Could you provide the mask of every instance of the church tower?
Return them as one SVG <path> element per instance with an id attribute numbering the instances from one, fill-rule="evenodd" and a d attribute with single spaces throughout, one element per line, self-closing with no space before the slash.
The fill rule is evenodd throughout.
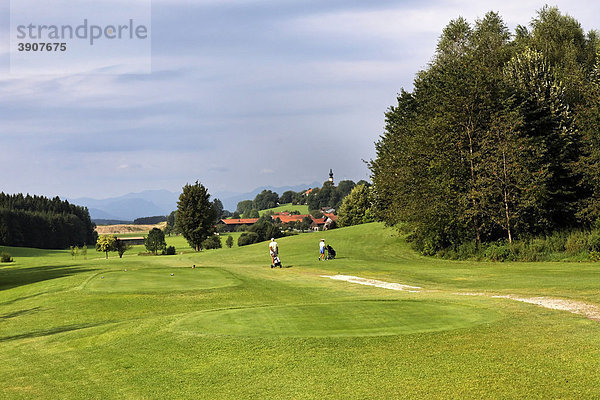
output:
<path id="1" fill-rule="evenodd" d="M 328 182 L 329 181 L 333 186 L 334 181 L 332 169 L 330 169 L 329 178 Z"/>

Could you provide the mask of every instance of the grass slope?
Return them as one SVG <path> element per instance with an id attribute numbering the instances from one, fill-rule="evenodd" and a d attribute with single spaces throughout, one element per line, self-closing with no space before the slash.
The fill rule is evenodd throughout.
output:
<path id="1" fill-rule="evenodd" d="M 277 213 L 285 211 L 297 211 L 301 213 L 299 214 L 308 214 L 309 212 L 308 205 L 294 205 L 291 203 L 287 203 L 274 208 L 262 210 L 259 211 L 259 215 L 261 216 L 266 213 L 270 211 L 270 212 Z"/>
<path id="2" fill-rule="evenodd" d="M 121 260 L 112 254 L 110 260 L 90 249 L 87 259 L 70 257 L 70 252 L 9 248 L 17 262 L 0 268 L 0 377 L 0 398 L 140 399 L 213 398 L 337 399 L 344 398 L 515 398 L 595 398 L 600 377 L 600 323 L 572 314 L 497 298 L 460 296 L 455 293 L 476 291 L 503 294 L 556 296 L 600 304 L 600 266 L 589 263 L 488 263 L 454 262 L 421 257 L 410 251 L 404 240 L 377 223 L 319 233 L 305 234 L 278 240 L 284 269 L 270 269 L 266 242 L 239 248 L 192 252 L 181 237 L 166 238 L 184 253 L 176 256 L 140 257 L 133 248 Z M 420 293 L 400 292 L 336 281 L 321 276 L 341 273 L 424 287 Z M 338 260 L 317 262 L 319 241 L 322 236 L 338 251 Z"/>

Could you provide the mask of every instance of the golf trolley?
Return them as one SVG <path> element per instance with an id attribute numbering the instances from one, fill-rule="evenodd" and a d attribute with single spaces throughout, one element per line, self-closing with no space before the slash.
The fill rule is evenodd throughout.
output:
<path id="1" fill-rule="evenodd" d="M 336 251 L 334 250 L 332 246 L 328 245 L 326 246 L 327 252 L 326 260 L 331 260 L 335 259 L 336 255 Z"/>

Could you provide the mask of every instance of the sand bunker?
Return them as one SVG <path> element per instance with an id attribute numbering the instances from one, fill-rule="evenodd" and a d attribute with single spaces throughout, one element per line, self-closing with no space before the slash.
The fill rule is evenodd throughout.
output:
<path id="1" fill-rule="evenodd" d="M 522 297 L 511 295 L 491 295 L 483 293 L 455 293 L 460 295 L 481 296 L 506 299 L 523 302 L 540 306 L 549 309 L 566 311 L 577 314 L 596 321 L 600 321 L 600 307 L 595 305 L 578 301 L 546 297 Z"/>
<path id="2" fill-rule="evenodd" d="M 367 279 L 354 276 L 342 275 L 335 275 L 331 276 L 325 275 L 320 276 L 327 278 L 365 285 L 394 290 L 414 292 L 418 292 L 419 291 L 414 289 L 421 289 L 420 287 L 405 285 L 397 283 L 392 283 L 371 279 Z"/>

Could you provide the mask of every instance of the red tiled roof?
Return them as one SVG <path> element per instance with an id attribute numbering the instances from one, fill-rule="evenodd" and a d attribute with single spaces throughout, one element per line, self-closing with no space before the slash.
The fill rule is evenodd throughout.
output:
<path id="1" fill-rule="evenodd" d="M 298 221 L 303 221 L 304 217 L 309 216 L 310 218 L 310 215 L 283 215 L 279 214 L 281 215 L 273 215 L 272 218 L 275 219 L 279 218 L 280 219 L 282 223 L 286 223 Z"/>
<path id="2" fill-rule="evenodd" d="M 338 217 L 338 216 L 332 213 L 323 213 L 324 216 L 329 218 L 333 220 L 333 221 L 337 221 Z"/>
<path id="3" fill-rule="evenodd" d="M 253 224 L 257 222 L 259 218 L 250 218 L 246 219 L 224 219 L 220 220 L 227 225 L 232 225 L 249 224 Z"/>
<path id="4" fill-rule="evenodd" d="M 287 223 L 292 222 L 301 221 L 306 217 L 310 217 L 314 224 L 321 225 L 325 223 L 326 222 L 326 218 L 322 218 L 318 219 L 314 218 L 312 215 L 306 214 L 304 215 L 273 215 L 272 218 L 275 219 L 279 218 L 280 219 L 282 223 Z"/>

